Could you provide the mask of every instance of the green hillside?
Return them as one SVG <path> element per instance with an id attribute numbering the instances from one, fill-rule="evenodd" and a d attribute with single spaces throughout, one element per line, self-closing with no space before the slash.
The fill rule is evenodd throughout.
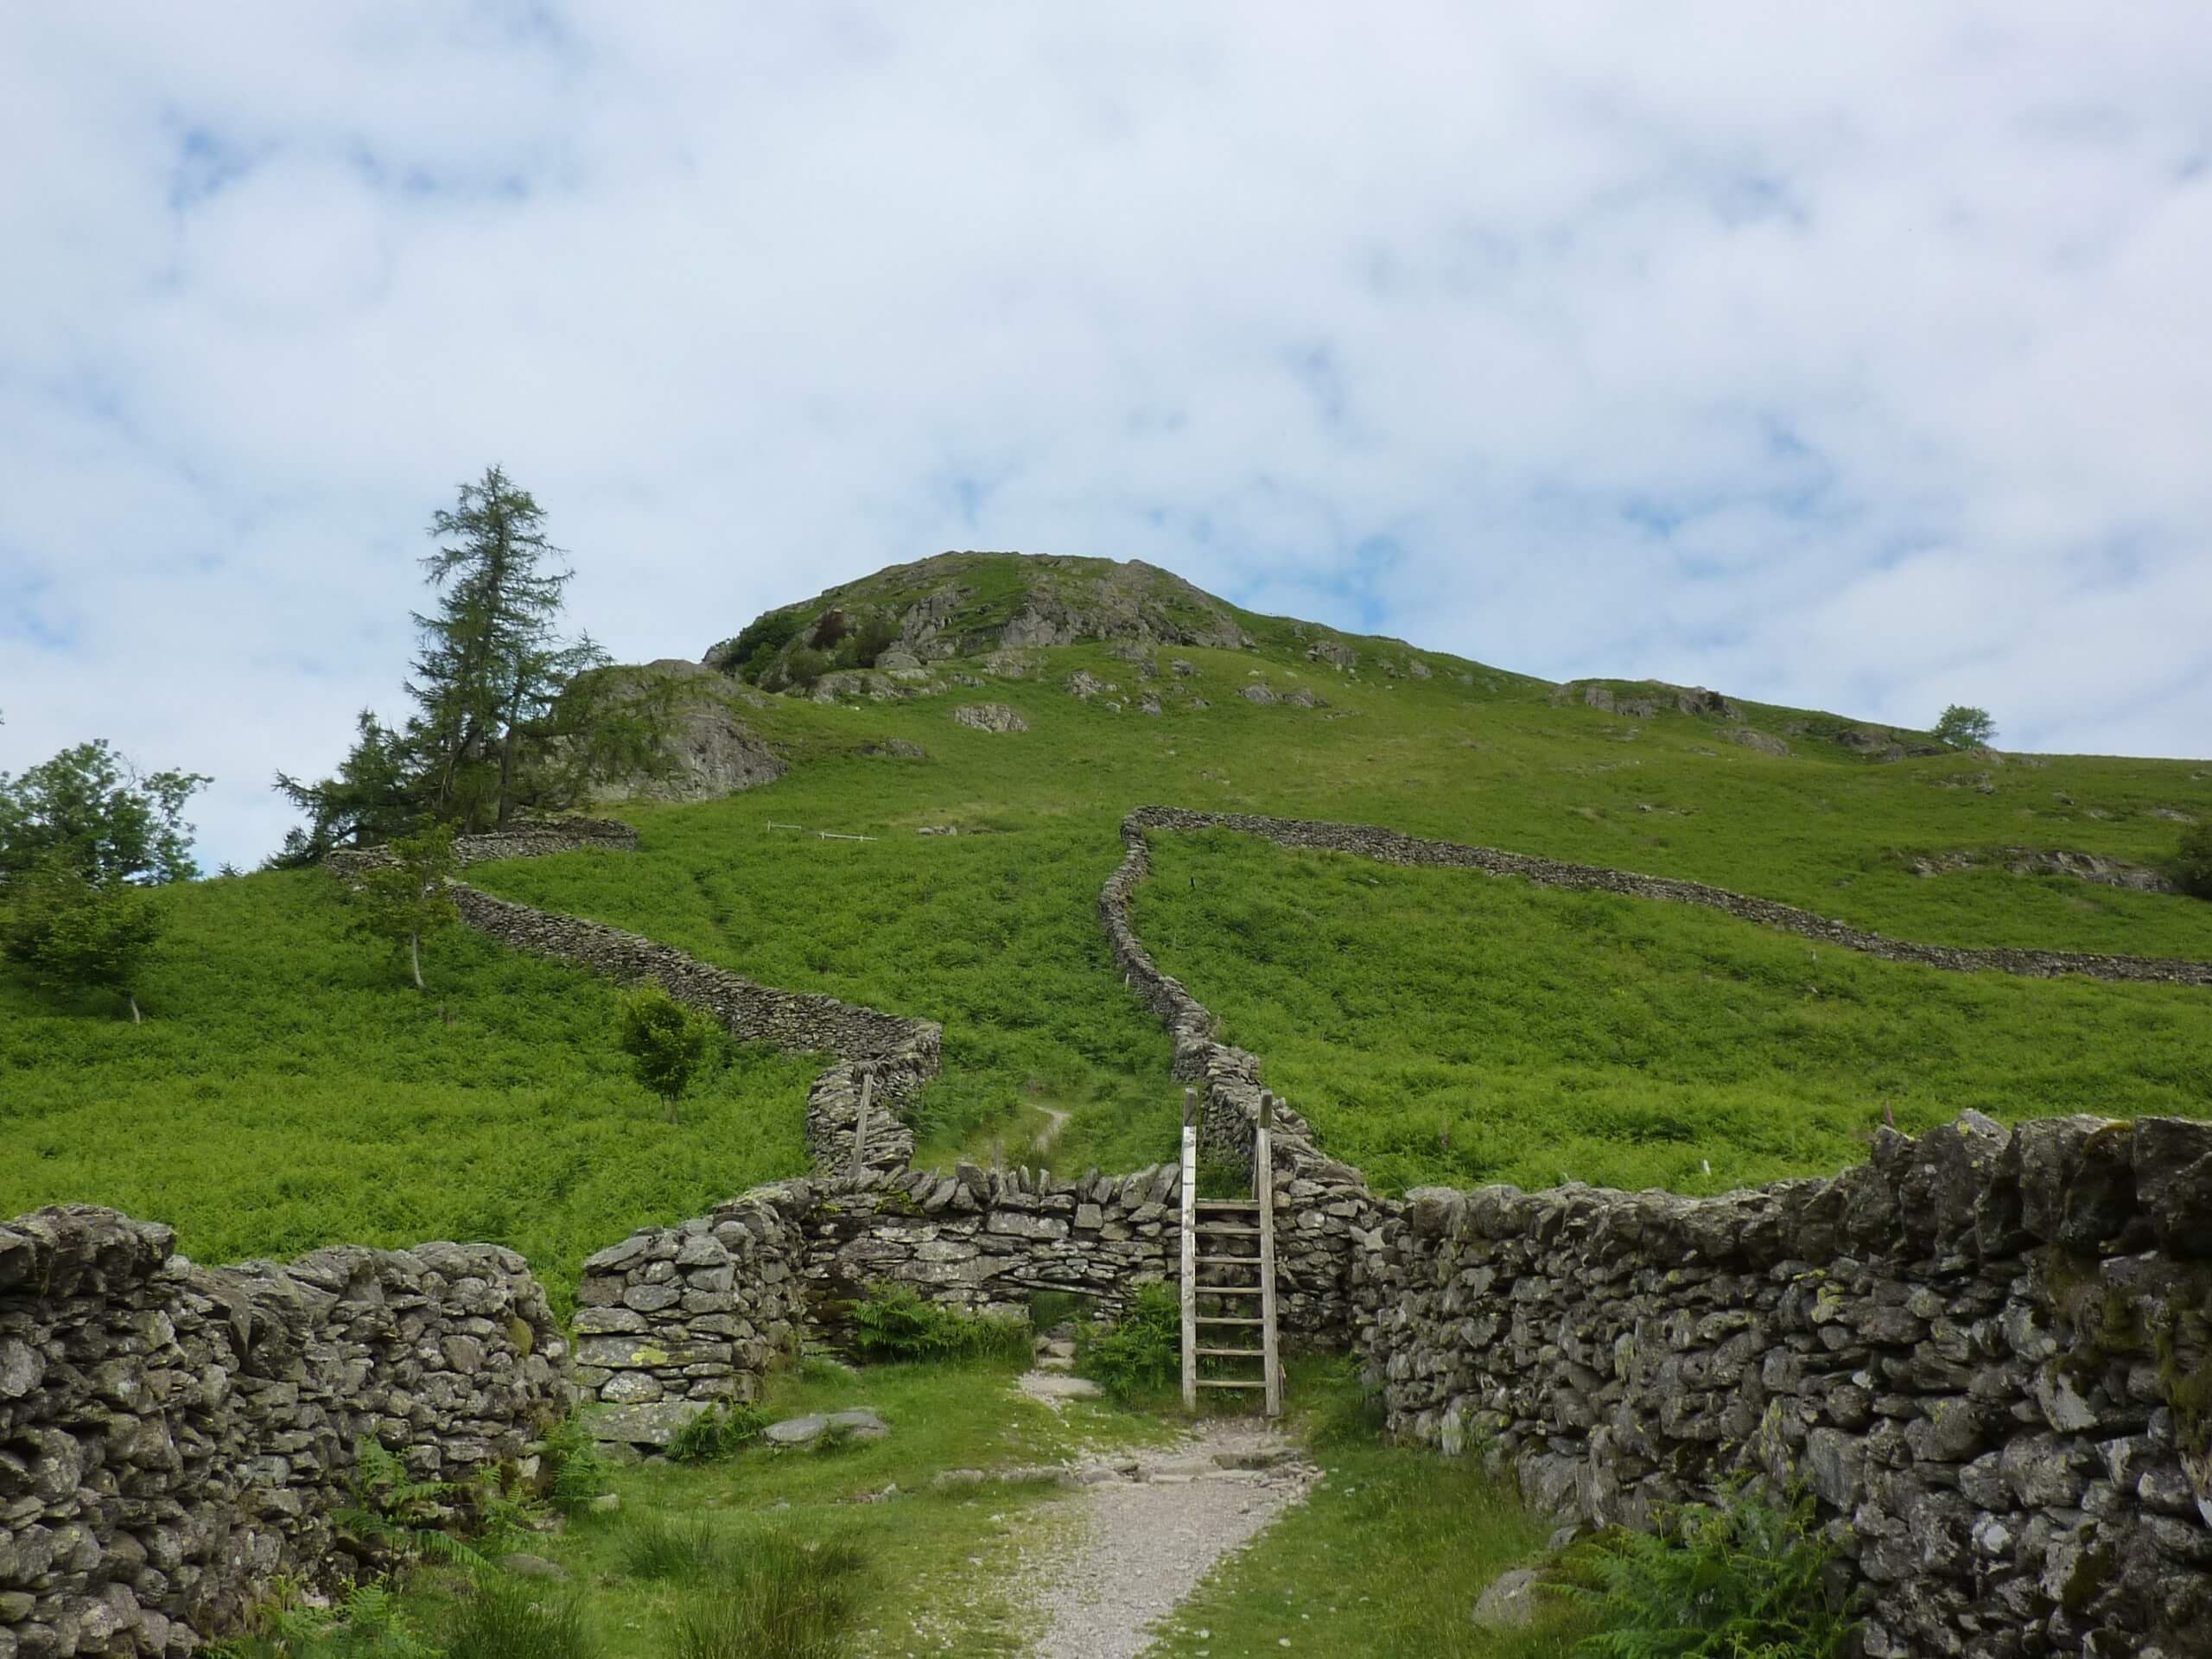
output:
<path id="1" fill-rule="evenodd" d="M 1178 1105 L 1166 1037 L 1110 966 L 1095 915 L 1125 812 L 1144 803 L 1332 818 L 1725 885 L 1908 938 L 2212 958 L 2212 904 L 2006 868 L 2017 849 L 2058 849 L 2152 867 L 2171 853 L 2183 818 L 2212 817 L 2212 767 L 2177 761 L 1941 754 L 1871 760 L 1846 718 L 1760 707 L 1683 714 L 1672 690 L 1609 681 L 1618 714 L 1516 675 L 1406 646 L 1189 601 L 1145 572 L 1116 642 L 1007 648 L 1006 624 L 1038 613 L 1033 569 L 1004 556 L 900 569 L 820 601 L 896 623 L 925 605 L 947 622 L 892 671 L 855 668 L 813 694 L 760 696 L 742 718 L 790 769 L 778 783 L 702 804 L 614 807 L 640 829 L 641 849 L 477 867 L 470 879 L 500 894 L 631 928 L 753 976 L 943 1021 L 945 1070 L 922 1104 L 925 1155 L 1127 1167 L 1167 1154 Z M 1161 963 L 1217 1010 L 1331 1147 L 1386 1183 L 1576 1178 L 1707 1188 L 1847 1162 L 1885 1103 L 1910 1128 L 1971 1106 L 2012 1118 L 2062 1109 L 2212 1113 L 2212 1024 L 2183 991 L 1945 975 L 1847 956 L 1700 911 L 1537 891 L 1460 872 L 1394 870 L 1211 836 L 1163 838 L 1136 914 Z M 201 883 L 179 894 L 175 944 L 140 1028 L 0 989 L 0 1130 L 36 1154 L 0 1164 L 0 1214 L 58 1198 L 98 1199 L 176 1221 L 205 1257 L 452 1232 L 513 1242 L 558 1281 L 591 1246 L 799 1166 L 805 1061 L 741 1058 L 674 1129 L 620 1071 L 601 984 L 463 940 L 435 963 L 427 1005 L 339 924 L 313 874 Z M 1056 572 L 1062 623 L 1095 625 L 1106 569 Z M 1227 617 L 1249 647 L 1159 643 Z M 972 730 L 956 709 L 1004 703 L 1027 730 Z M 1350 670 L 1307 655 L 1326 641 L 1351 654 Z M 1789 749 L 1777 755 L 1736 741 L 1748 728 Z"/>

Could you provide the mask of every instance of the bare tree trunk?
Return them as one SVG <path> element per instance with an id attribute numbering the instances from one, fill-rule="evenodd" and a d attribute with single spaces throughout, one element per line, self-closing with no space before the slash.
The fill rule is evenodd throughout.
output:
<path id="1" fill-rule="evenodd" d="M 134 1025 L 143 1023 L 141 1013 L 136 1000 L 134 992 L 126 989 L 126 999 Z"/>
<path id="2" fill-rule="evenodd" d="M 419 993 L 426 990 L 420 963 L 419 945 L 419 933 L 410 933 L 409 941 L 410 962 L 415 986 Z"/>

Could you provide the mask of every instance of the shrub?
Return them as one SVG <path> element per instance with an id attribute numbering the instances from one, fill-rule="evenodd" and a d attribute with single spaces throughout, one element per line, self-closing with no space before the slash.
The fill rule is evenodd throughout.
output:
<path id="1" fill-rule="evenodd" d="M 2184 891 L 2200 898 L 2212 899 L 2212 822 L 2186 830 L 2180 839 L 2176 862 L 2177 879 Z"/>
<path id="2" fill-rule="evenodd" d="M 673 1462 L 704 1463 L 726 1459 L 760 1437 L 769 1420 L 750 1405 L 737 1404 L 712 1407 L 682 1427 L 671 1442 L 667 1454 Z"/>
<path id="3" fill-rule="evenodd" d="M 871 668 L 875 666 L 880 655 L 896 642 L 899 636 L 897 628 L 888 618 L 878 616 L 869 619 L 857 632 L 853 642 L 856 663 L 859 666 Z"/>
<path id="4" fill-rule="evenodd" d="M 868 1564 L 863 1554 L 842 1540 L 808 1545 L 781 1529 L 762 1529 L 734 1551 L 731 1573 L 680 1608 L 675 1618 L 671 1659 L 836 1659 L 849 1652 L 857 1599 L 855 1580 Z"/>
<path id="5" fill-rule="evenodd" d="M 1722 1507 L 1691 1504 L 1667 1515 L 1658 1535 L 1621 1532 L 1595 1541 L 1572 1558 L 1565 1594 L 1594 1617 L 1599 1627 L 1576 1650 L 1606 1659 L 1834 1659 L 1853 1628 L 1832 1602 L 1822 1579 L 1833 1549 L 1813 1529 L 1809 1498 L 1784 1510 L 1741 1494 Z"/>
<path id="6" fill-rule="evenodd" d="M 850 625 L 841 611 L 834 608 L 823 614 L 815 624 L 810 642 L 816 649 L 825 652 L 834 651 L 850 632 Z"/>
<path id="7" fill-rule="evenodd" d="M 832 665 L 829 655 L 818 649 L 803 648 L 792 652 L 786 662 L 785 670 L 787 683 L 804 690 L 810 690 Z"/>
<path id="8" fill-rule="evenodd" d="M 1122 1319 L 1109 1327 L 1085 1326 L 1077 1332 L 1076 1370 L 1098 1382 L 1113 1396 L 1125 1402 L 1139 1394 L 1175 1383 L 1180 1372 L 1180 1304 L 1179 1289 L 1161 1281 L 1141 1286 Z"/>
<path id="9" fill-rule="evenodd" d="M 649 980 L 626 995 L 622 1002 L 617 1035 L 618 1045 L 630 1058 L 637 1081 L 664 1099 L 671 1124 L 678 1122 L 678 1103 L 683 1092 L 711 1057 L 722 1034 L 721 1027 L 708 1016 L 676 1001 L 658 982 Z"/>
<path id="10" fill-rule="evenodd" d="M 581 1597 L 575 1592 L 537 1582 L 493 1575 L 480 1579 L 473 1593 L 458 1603 L 442 1634 L 446 1659 L 588 1659 L 597 1649 L 587 1627 Z"/>
<path id="11" fill-rule="evenodd" d="M 767 612 L 749 623 L 736 637 L 709 652 L 709 660 L 726 672 L 734 672 L 747 681 L 757 681 L 770 659 L 796 636 L 802 620 L 795 612 Z"/>
<path id="12" fill-rule="evenodd" d="M 897 1361 L 1027 1357 L 1032 1336 L 1026 1319 L 1001 1316 L 978 1316 L 924 1298 L 909 1285 L 888 1284 L 877 1287 L 853 1307 L 856 1350 L 870 1359 Z"/>

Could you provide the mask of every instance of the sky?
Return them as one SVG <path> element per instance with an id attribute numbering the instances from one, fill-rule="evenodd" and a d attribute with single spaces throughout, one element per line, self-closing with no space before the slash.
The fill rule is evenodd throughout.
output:
<path id="1" fill-rule="evenodd" d="M 143 765 L 213 773 L 195 810 L 204 863 L 257 861 L 289 822 L 270 774 L 327 770 L 364 705 L 397 715 L 429 517 L 493 461 L 535 493 L 575 569 L 569 611 L 621 661 L 696 656 L 760 611 L 887 564 L 962 547 L 1147 559 L 1235 601 L 1548 676 L 1647 676 L 1920 727 L 1951 701 L 1988 707 L 2008 747 L 2203 756 L 2212 746 L 2212 39 L 2193 6 L 1442 4 L 552 4 L 107 2 L 0 10 L 0 771 L 104 735 Z"/>

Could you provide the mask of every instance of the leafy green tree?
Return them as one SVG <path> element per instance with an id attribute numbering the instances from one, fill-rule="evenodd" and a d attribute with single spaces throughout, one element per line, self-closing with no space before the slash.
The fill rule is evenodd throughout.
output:
<path id="1" fill-rule="evenodd" d="M 34 982 L 52 992 L 107 989 L 123 996 L 134 1024 L 142 1020 L 136 985 L 167 921 L 166 906 L 144 884 L 92 879 L 64 853 L 56 852 L 8 879 L 6 911 L 0 914 L 0 953 L 28 971 Z"/>
<path id="2" fill-rule="evenodd" d="M 2181 838 L 2177 856 L 2177 876 L 2183 890 L 2199 898 L 2212 899 L 2212 822 L 2185 830 Z"/>
<path id="3" fill-rule="evenodd" d="M 57 855 L 93 886 L 123 883 L 146 885 L 188 880 L 197 873 L 190 851 L 193 827 L 181 820 L 189 797 L 212 780 L 204 775 L 170 771 L 142 777 L 103 739 L 67 748 L 15 779 L 0 772 L 0 883 Z"/>
<path id="4" fill-rule="evenodd" d="M 135 1022 L 141 1018 L 135 987 L 166 923 L 166 908 L 147 889 L 188 879 L 197 872 L 191 856 L 192 827 L 181 818 L 189 797 L 210 780 L 200 774 L 170 771 L 142 777 L 103 739 L 70 747 L 14 779 L 0 772 L 0 952 L 43 988 L 56 992 L 106 989 L 122 995 Z"/>
<path id="5" fill-rule="evenodd" d="M 458 870 L 454 830 L 449 824 L 427 823 L 416 835 L 395 838 L 388 846 L 385 861 L 363 874 L 352 894 L 359 929 L 405 953 L 416 989 L 425 990 L 421 963 L 423 943 L 457 924 L 460 914 L 445 886 Z"/>
<path id="6" fill-rule="evenodd" d="M 630 1058 L 637 1081 L 666 1102 L 671 1124 L 678 1122 L 678 1102 L 709 1059 L 721 1036 L 721 1028 L 710 1018 L 675 1001 L 657 981 L 647 981 L 623 1000 L 618 1033 L 618 1044 Z"/>
<path id="7" fill-rule="evenodd" d="M 1986 710 L 1977 707 L 1954 704 L 1946 707 L 1934 729 L 1934 735 L 1947 746 L 1964 749 L 1988 747 L 1998 734 L 1993 717 Z"/>

